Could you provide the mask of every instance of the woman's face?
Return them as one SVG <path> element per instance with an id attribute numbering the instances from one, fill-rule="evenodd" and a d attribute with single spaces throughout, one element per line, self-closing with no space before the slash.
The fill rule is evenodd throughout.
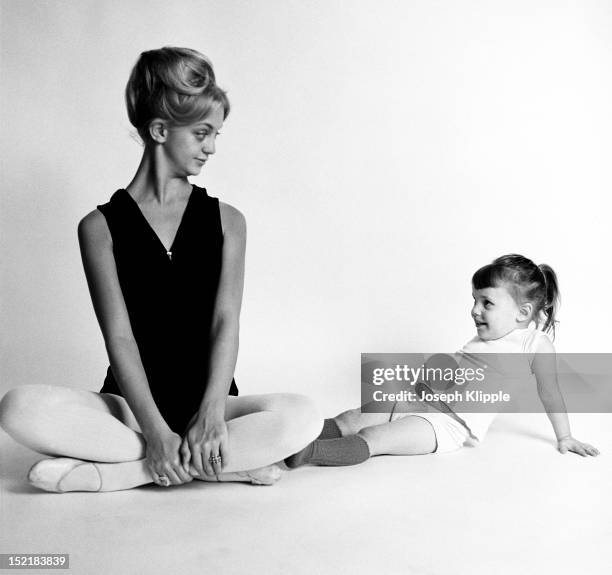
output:
<path id="1" fill-rule="evenodd" d="M 167 130 L 167 136 L 163 146 L 165 154 L 170 164 L 170 168 L 176 175 L 183 176 L 195 175 L 199 174 L 209 156 L 215 153 L 215 140 L 222 126 L 224 118 L 224 111 L 222 105 L 216 105 L 203 120 L 186 126 L 169 126 Z"/>

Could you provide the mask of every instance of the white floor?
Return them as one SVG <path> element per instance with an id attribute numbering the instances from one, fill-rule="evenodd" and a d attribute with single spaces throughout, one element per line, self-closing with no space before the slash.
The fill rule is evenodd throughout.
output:
<path id="1" fill-rule="evenodd" d="M 287 473 L 275 487 L 258 487 L 236 484 L 214 485 L 197 482 L 167 490 L 153 486 L 107 494 L 50 494 L 32 489 L 23 481 L 26 470 L 39 456 L 17 445 L 1 431 L 1 553 L 70 553 L 70 573 L 77 575 L 117 574 L 314 574 L 343 573 L 444 575 L 511 574 L 612 574 L 612 497 L 610 493 L 612 473 L 612 415 L 572 415 L 573 435 L 597 446 L 603 454 L 594 459 L 560 454 L 554 448 L 551 429 L 545 415 L 500 415 L 483 446 L 445 455 L 417 457 L 377 457 L 360 466 L 345 468 L 304 468 Z"/>

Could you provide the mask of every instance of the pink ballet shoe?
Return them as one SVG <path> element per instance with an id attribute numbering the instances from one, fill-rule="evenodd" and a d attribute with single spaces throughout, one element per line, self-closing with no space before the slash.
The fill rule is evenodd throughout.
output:
<path id="1" fill-rule="evenodd" d="M 272 485 L 280 479 L 283 473 L 282 469 L 275 464 L 252 470 L 226 473 L 222 473 L 218 476 L 212 476 L 200 475 L 194 467 L 190 465 L 189 470 L 190 475 L 196 479 L 211 482 L 248 482 L 254 485 Z"/>
<path id="2" fill-rule="evenodd" d="M 240 475 L 248 477 L 252 485 L 274 485 L 282 476 L 283 472 L 280 467 L 274 464 L 257 469 L 241 472 L 239 472 Z"/>
<path id="3" fill-rule="evenodd" d="M 33 486 L 46 491 L 62 493 L 69 491 L 100 491 L 102 487 L 102 478 L 99 470 L 95 463 L 71 458 L 53 458 L 39 461 L 31 467 L 28 473 L 28 480 Z M 83 465 L 93 465 L 98 475 L 98 486 L 91 485 L 89 481 L 85 481 L 80 485 L 69 487 L 64 482 L 72 472 Z"/>

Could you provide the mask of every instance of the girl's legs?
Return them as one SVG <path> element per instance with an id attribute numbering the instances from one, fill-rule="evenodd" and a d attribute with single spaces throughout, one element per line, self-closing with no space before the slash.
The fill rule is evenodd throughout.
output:
<path id="1" fill-rule="evenodd" d="M 388 455 L 421 455 L 435 452 L 437 444 L 435 432 L 430 422 L 423 418 L 416 415 L 408 415 L 400 419 L 384 424 L 367 427 L 359 431 L 359 435 L 367 442 L 371 456 L 387 454 Z"/>
<path id="2" fill-rule="evenodd" d="M 360 407 L 341 413 L 332 420 L 326 420 L 326 428 L 330 431 L 286 460 L 288 466 L 293 468 L 306 464 L 333 466 L 358 464 L 366 460 L 371 456 L 387 454 L 392 455 L 417 455 L 435 452 L 437 445 L 436 434 L 430 422 L 416 414 L 406 415 L 390 423 L 390 413 L 364 413 Z M 336 435 L 331 422 L 335 423 Z"/>
<path id="3" fill-rule="evenodd" d="M 363 429 L 374 426 L 385 424 L 389 422 L 390 417 L 390 413 L 370 413 L 364 412 L 359 407 L 341 413 L 333 418 L 343 437 L 353 435 L 358 433 Z"/>
<path id="4" fill-rule="evenodd" d="M 435 452 L 437 444 L 435 432 L 430 422 L 423 418 L 418 416 L 418 410 L 425 412 L 427 408 L 418 403 L 410 405 L 410 415 L 400 412 L 396 414 L 397 419 L 390 421 L 390 413 L 364 413 L 361 408 L 352 409 L 338 415 L 334 419 L 343 437 L 358 434 L 365 439 L 368 444 L 371 456 L 386 454 L 391 455 L 414 455 Z"/>
<path id="5" fill-rule="evenodd" d="M 88 476 L 88 488 L 99 484 L 102 476 L 102 490 L 124 489 L 152 482 L 151 477 L 145 463 L 145 443 L 134 417 L 124 399 L 118 396 L 55 386 L 31 385 L 9 390 L 0 403 L 0 425 L 17 441 L 34 450 L 46 454 L 100 462 L 95 465 L 81 466 L 74 470 L 75 475 Z M 320 431 L 321 421 L 311 401 L 304 397 L 292 394 L 228 397 L 226 415 L 229 437 L 229 461 L 224 462 L 224 470 L 229 473 L 262 467 L 277 461 L 307 444 Z M 48 464 L 33 468 L 34 476 L 50 469 Z"/>

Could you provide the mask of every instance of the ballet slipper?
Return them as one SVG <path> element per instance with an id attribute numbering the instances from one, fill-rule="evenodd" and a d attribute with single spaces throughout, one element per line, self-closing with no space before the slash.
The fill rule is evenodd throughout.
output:
<path id="1" fill-rule="evenodd" d="M 46 491 L 62 493 L 69 491 L 100 491 L 102 487 L 102 477 L 99 469 L 95 463 L 71 458 L 54 458 L 42 460 L 33 465 L 28 474 L 28 480 L 33 486 Z M 97 478 L 94 482 L 91 473 L 83 473 L 82 477 L 78 477 L 79 473 L 78 469 L 90 464 L 95 470 L 97 474 Z M 71 479 L 69 476 L 76 471 Z M 81 469 L 82 472 L 91 470 Z"/>
<path id="2" fill-rule="evenodd" d="M 256 469 L 242 472 L 238 474 L 249 478 L 251 484 L 256 485 L 273 485 L 282 477 L 283 472 L 279 466 L 275 464 Z"/>
<path id="3" fill-rule="evenodd" d="M 280 479 L 283 473 L 282 469 L 276 464 L 271 465 L 252 470 L 236 472 L 222 473 L 218 476 L 214 476 L 200 475 L 196 469 L 191 464 L 188 471 L 192 477 L 199 480 L 211 482 L 247 482 L 256 485 L 272 485 Z"/>

